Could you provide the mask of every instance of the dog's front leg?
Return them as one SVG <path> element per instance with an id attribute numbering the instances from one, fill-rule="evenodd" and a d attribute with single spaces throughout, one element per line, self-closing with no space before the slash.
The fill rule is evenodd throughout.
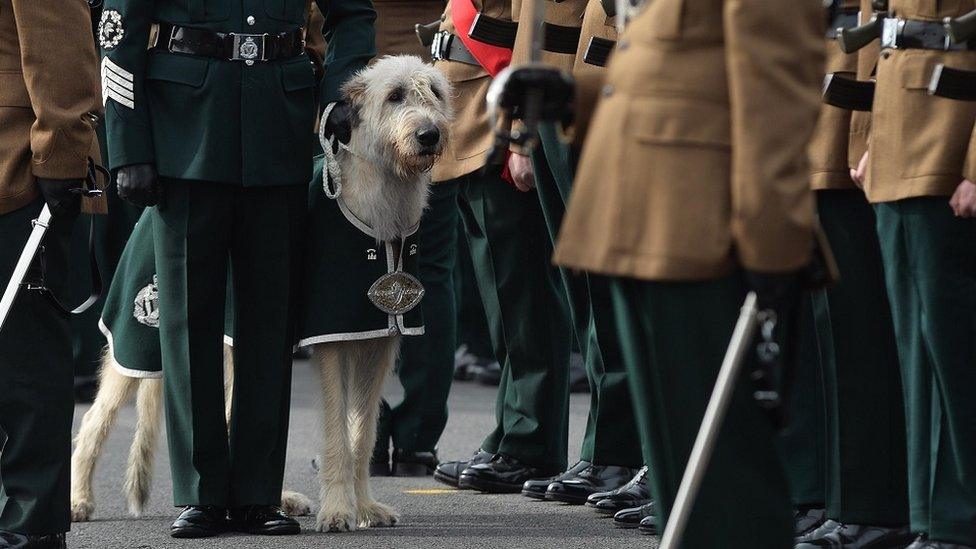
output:
<path id="1" fill-rule="evenodd" d="M 358 364 L 354 364 L 351 373 L 350 400 L 350 425 L 352 432 L 353 453 L 356 461 L 355 467 L 355 486 L 358 523 L 360 527 L 381 526 L 394 526 L 399 520 L 397 513 L 390 507 L 371 498 L 369 487 L 369 465 L 376 441 L 376 429 L 383 386 L 388 373 L 392 371 L 399 345 L 399 337 L 362 341 L 359 354 L 362 358 Z"/>
<path id="2" fill-rule="evenodd" d="M 343 343 L 317 345 L 313 351 L 313 359 L 320 369 L 324 416 L 324 444 L 322 454 L 323 460 L 319 472 L 321 507 L 317 515 L 316 530 L 322 532 L 338 532 L 355 530 L 357 524 L 355 494 L 353 485 L 354 461 L 350 447 L 347 423 L 347 403 L 346 388 L 348 384 L 344 354 L 342 350 Z"/>

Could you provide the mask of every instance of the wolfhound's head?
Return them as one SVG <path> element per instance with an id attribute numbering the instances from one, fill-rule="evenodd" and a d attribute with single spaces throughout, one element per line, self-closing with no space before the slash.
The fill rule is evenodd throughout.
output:
<path id="1" fill-rule="evenodd" d="M 375 164 L 386 165 L 402 178 L 414 177 L 429 170 L 444 149 L 453 115 L 451 100 L 452 90 L 448 81 L 438 69 L 414 56 L 388 56 L 382 58 L 350 79 L 342 88 L 342 93 L 356 114 L 353 124 L 352 148 Z"/>

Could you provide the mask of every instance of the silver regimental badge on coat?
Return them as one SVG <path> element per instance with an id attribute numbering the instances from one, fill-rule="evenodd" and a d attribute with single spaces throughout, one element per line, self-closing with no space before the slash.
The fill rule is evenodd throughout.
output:
<path id="1" fill-rule="evenodd" d="M 378 279 L 368 290 L 367 295 L 371 302 L 380 310 L 390 315 L 402 315 L 414 309 L 421 301 L 425 293 L 423 285 L 416 277 L 404 272 L 393 272 L 385 275 Z"/>
<path id="2" fill-rule="evenodd" d="M 140 323 L 150 327 L 159 328 L 158 289 L 156 275 L 153 275 L 153 282 L 142 289 L 138 292 L 134 301 L 134 318 Z"/>
<path id="3" fill-rule="evenodd" d="M 98 36 L 99 44 L 106 50 L 111 50 L 117 47 L 123 38 L 125 33 L 122 17 L 118 11 L 112 10 L 107 10 L 102 13 L 98 28 Z"/>

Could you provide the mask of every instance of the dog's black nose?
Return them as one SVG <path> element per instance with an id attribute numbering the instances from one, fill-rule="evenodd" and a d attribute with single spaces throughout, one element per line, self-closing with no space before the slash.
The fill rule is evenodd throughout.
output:
<path id="1" fill-rule="evenodd" d="M 424 128 L 423 128 L 416 131 L 415 136 L 419 144 L 423 146 L 432 146 L 437 144 L 440 138 L 440 130 L 435 126 L 429 126 Z"/>

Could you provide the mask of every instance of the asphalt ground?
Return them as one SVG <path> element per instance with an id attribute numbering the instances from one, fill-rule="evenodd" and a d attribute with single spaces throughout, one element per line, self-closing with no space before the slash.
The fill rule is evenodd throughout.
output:
<path id="1" fill-rule="evenodd" d="M 169 466 L 164 440 L 158 441 L 151 500 L 142 518 L 131 518 L 125 508 L 122 485 L 128 449 L 136 425 L 133 405 L 121 411 L 96 470 L 94 483 L 96 508 L 91 522 L 74 524 L 67 540 L 71 549 L 175 548 L 238 549 L 261 548 L 363 548 L 434 549 L 631 548 L 656 549 L 657 539 L 632 530 L 615 529 L 609 520 L 584 507 L 532 500 L 519 495 L 489 495 L 451 489 L 429 478 L 374 477 L 371 487 L 376 499 L 394 507 L 401 515 L 401 523 L 392 528 L 375 528 L 346 533 L 314 533 L 314 516 L 299 518 L 304 531 L 297 537 L 259 537 L 230 534 L 203 540 L 177 540 L 168 536 L 169 527 L 178 510 L 172 506 Z M 321 442 L 316 375 L 306 361 L 298 361 L 295 368 L 285 488 L 316 497 L 318 487 L 310 463 Z M 451 416 L 438 448 L 441 459 L 462 459 L 471 454 L 494 424 L 495 388 L 460 381 L 453 386 L 449 406 Z M 588 395 L 582 394 L 571 397 L 570 418 L 570 463 L 575 463 L 588 411 Z M 384 391 L 391 404 L 399 401 L 399 384 L 392 378 Z M 75 429 L 88 409 L 87 404 L 75 408 Z"/>

